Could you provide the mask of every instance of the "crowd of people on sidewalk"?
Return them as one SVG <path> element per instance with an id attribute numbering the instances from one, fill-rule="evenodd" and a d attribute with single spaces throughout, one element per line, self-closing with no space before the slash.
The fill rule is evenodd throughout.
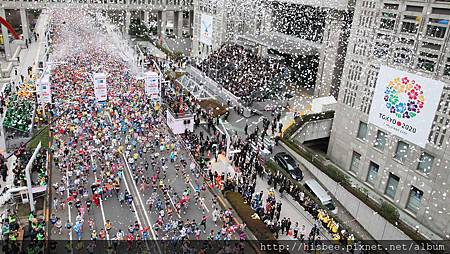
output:
<path id="1" fill-rule="evenodd" d="M 212 53 L 204 60 L 196 66 L 223 87 L 241 99 L 245 103 L 249 103 L 257 99 L 256 92 L 260 92 L 267 91 L 274 77 L 281 75 L 285 68 L 283 64 L 276 60 L 258 57 L 254 52 L 236 44 L 225 44 L 217 51 Z"/>
<path id="2" fill-rule="evenodd" d="M 215 172 L 207 170 L 210 180 L 222 191 L 238 191 L 255 212 L 252 218 L 262 220 L 274 234 L 278 238 L 280 234 L 285 234 L 291 238 L 302 240 L 306 243 L 316 243 L 321 241 L 320 228 L 328 232 L 328 237 L 337 243 L 350 244 L 354 242 L 354 235 L 339 227 L 339 223 L 332 218 L 329 211 L 322 208 L 313 200 L 304 194 L 297 185 L 280 172 L 273 174 L 264 167 L 265 156 L 263 156 L 264 144 L 254 147 L 262 135 L 266 135 L 270 124 L 268 120 L 262 133 L 257 128 L 251 133 L 245 128 L 246 138 L 241 138 L 236 134 L 231 137 L 233 150 L 241 151 L 233 155 L 232 163 L 236 174 Z M 210 135 L 204 135 L 203 130 L 196 133 L 190 133 L 186 136 L 192 153 L 196 159 L 202 165 L 211 168 L 210 164 L 206 165 L 208 160 L 217 160 L 218 155 L 226 153 L 226 141 L 224 136 L 217 131 Z M 306 226 L 285 217 L 281 218 L 281 212 L 284 194 L 290 195 L 315 219 L 310 231 L 306 233 Z M 258 192 L 255 188 L 257 176 L 264 177 L 271 188 L 268 192 L 262 191 Z M 276 137 L 276 132 L 282 129 L 277 120 L 281 117 L 277 116 L 272 124 L 272 134 Z M 280 193 L 280 197 L 276 198 L 275 192 Z"/>
<path id="3" fill-rule="evenodd" d="M 319 228 L 323 228 L 329 235 L 331 239 L 337 243 L 350 244 L 354 242 L 354 236 L 350 233 L 340 227 L 339 223 L 332 218 L 329 211 L 321 208 L 319 204 L 309 197 L 304 194 L 292 180 L 287 178 L 284 174 L 277 172 L 277 174 L 273 174 L 269 171 L 267 174 L 267 181 L 269 185 L 273 186 L 274 190 L 278 190 L 281 194 L 285 192 L 290 195 L 300 205 L 310 214 L 311 214 L 315 221 L 313 227 L 318 230 Z M 319 227 L 320 224 L 323 227 Z"/>

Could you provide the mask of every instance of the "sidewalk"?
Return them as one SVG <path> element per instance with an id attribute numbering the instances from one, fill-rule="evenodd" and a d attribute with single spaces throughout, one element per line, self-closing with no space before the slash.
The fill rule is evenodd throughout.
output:
<path id="1" fill-rule="evenodd" d="M 42 40 L 44 33 L 48 20 L 48 16 L 43 12 L 40 16 L 37 22 L 36 27 L 36 32 L 41 35 L 37 41 L 32 41 L 27 48 L 22 49 L 19 55 L 20 59 L 19 65 L 12 69 L 11 78 L 11 84 L 14 80 L 17 86 L 21 80 L 20 75 L 23 75 L 27 80 L 28 76 L 28 67 L 32 66 L 35 73 L 35 68 L 39 57 L 42 53 Z M 5 200 L 9 199 L 9 196 L 5 195 L 1 195 L 2 192 L 5 187 L 11 188 L 13 185 L 14 176 L 12 170 L 13 170 L 13 166 L 16 160 L 16 156 L 11 156 L 8 160 L 8 175 L 5 183 L 0 177 L 0 204 L 1 206 Z M 3 131 L 3 119 L 6 113 L 6 109 L 4 109 L 5 114 L 1 116 L 1 121 L 2 125 L 0 129 L 0 153 L 4 155 L 5 157 L 12 153 L 12 151 L 6 151 L 5 133 Z M 14 69 L 18 69 L 18 75 L 14 75 Z"/>
<path id="2" fill-rule="evenodd" d="M 355 231 L 361 237 L 365 240 L 369 240 L 374 239 L 363 226 L 358 222 L 358 218 L 354 218 L 349 212 L 346 207 L 341 204 L 336 202 L 335 204 L 338 208 L 338 212 L 337 216 L 343 221 L 344 221 L 347 226 Z M 310 172 L 312 167 L 316 167 L 314 165 L 288 147 L 284 143 L 280 142 L 280 145 L 285 148 L 288 153 L 292 155 L 295 159 L 304 165 L 306 169 Z M 335 193 L 334 193 L 327 189 L 330 193 L 335 201 L 337 201 L 335 197 Z M 321 180 L 317 179 L 319 182 Z M 315 178 L 314 174 L 312 174 Z M 326 188 L 328 187 L 324 185 Z"/>
<path id="3" fill-rule="evenodd" d="M 282 201 L 282 206 L 280 220 L 284 218 L 290 218 L 292 223 L 291 229 L 295 226 L 295 222 L 299 222 L 299 227 L 305 225 L 306 230 L 306 234 L 309 234 L 313 226 L 314 222 L 314 218 L 308 213 L 288 194 L 284 194 L 281 199 L 279 193 L 276 189 L 275 194 L 278 201 Z M 228 159 L 223 156 L 219 156 L 218 162 L 212 161 L 212 172 L 217 171 L 220 175 L 222 172 L 226 173 L 230 173 L 233 177 L 236 172 Z M 258 176 L 256 181 L 255 194 L 260 192 L 261 190 L 264 191 L 264 197 L 267 197 L 267 191 L 273 187 L 267 183 L 267 179 L 263 179 Z M 320 226 L 320 235 L 322 239 L 330 239 L 330 237 L 326 231 Z M 294 240 L 293 236 L 282 235 L 280 230 L 279 236 L 278 240 Z"/>

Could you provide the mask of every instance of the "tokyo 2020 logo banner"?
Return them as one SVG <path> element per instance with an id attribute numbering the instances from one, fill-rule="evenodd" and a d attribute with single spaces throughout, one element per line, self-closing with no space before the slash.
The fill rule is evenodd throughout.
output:
<path id="1" fill-rule="evenodd" d="M 431 79 L 385 66 L 381 66 L 379 72 L 374 94 L 369 115 L 369 123 L 373 124 L 393 134 L 417 145 L 423 147 L 428 143 L 428 138 L 436 111 L 442 94 L 443 86 L 442 82 Z"/>
<path id="2" fill-rule="evenodd" d="M 203 13 L 201 14 L 200 25 L 200 32 L 199 41 L 205 44 L 210 46 L 212 45 L 213 29 L 213 17 L 210 15 L 208 15 Z"/>

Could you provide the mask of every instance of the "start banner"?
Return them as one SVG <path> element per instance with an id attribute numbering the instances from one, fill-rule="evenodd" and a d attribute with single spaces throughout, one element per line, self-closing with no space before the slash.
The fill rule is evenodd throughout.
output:
<path id="1" fill-rule="evenodd" d="M 145 90 L 145 94 L 151 98 L 149 99 L 155 100 L 153 101 L 159 100 L 160 94 L 159 80 L 159 76 L 158 73 L 154 72 L 148 72 L 144 74 Z"/>
<path id="2" fill-rule="evenodd" d="M 38 83 L 37 81 L 37 89 L 36 89 L 38 93 L 38 103 L 41 104 L 51 103 L 52 100 L 51 95 L 51 87 L 48 74 L 47 76 L 46 74 Z"/>
<path id="3" fill-rule="evenodd" d="M 103 73 L 94 73 L 93 79 L 94 87 L 94 91 L 95 97 L 98 102 L 103 102 L 107 101 L 107 90 L 106 75 Z"/>

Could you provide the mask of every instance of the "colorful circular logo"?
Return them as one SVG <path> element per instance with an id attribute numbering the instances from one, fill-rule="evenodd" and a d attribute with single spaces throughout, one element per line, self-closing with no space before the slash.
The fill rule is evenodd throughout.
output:
<path id="1" fill-rule="evenodd" d="M 386 107 L 391 111 L 389 112 L 395 114 L 397 118 L 402 119 L 411 119 L 417 116 L 421 111 L 424 106 L 425 100 L 424 94 L 421 88 L 421 85 L 414 80 L 410 80 L 407 76 L 402 78 L 398 77 L 389 82 L 390 83 L 386 86 L 384 100 L 386 103 Z"/>

